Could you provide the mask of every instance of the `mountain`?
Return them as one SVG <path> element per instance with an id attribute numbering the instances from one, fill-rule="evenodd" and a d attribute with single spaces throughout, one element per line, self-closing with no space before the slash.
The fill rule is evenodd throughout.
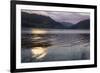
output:
<path id="1" fill-rule="evenodd" d="M 67 22 L 62 22 L 60 23 L 68 29 L 70 29 L 74 24 Z"/>
<path id="2" fill-rule="evenodd" d="M 90 29 L 90 19 L 86 19 L 86 20 L 81 21 L 70 28 L 75 29 Z"/>
<path id="3" fill-rule="evenodd" d="M 37 14 L 32 14 L 24 12 L 21 12 L 21 26 L 24 27 L 38 28 L 42 28 L 53 29 L 90 29 L 90 19 L 88 19 L 81 21 L 76 24 L 74 24 L 67 22 L 58 22 L 52 19 L 51 17 Z"/>
<path id="4" fill-rule="evenodd" d="M 21 12 L 21 21 L 22 27 L 26 27 L 39 28 L 44 28 L 57 29 L 66 29 L 66 27 L 60 23 L 58 22 L 57 22 L 48 16 L 45 16 L 37 14 L 30 14 L 25 12 Z"/>

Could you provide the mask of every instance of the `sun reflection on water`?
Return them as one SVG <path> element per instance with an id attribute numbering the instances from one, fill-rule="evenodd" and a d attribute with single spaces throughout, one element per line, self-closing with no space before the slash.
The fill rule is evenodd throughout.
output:
<path id="1" fill-rule="evenodd" d="M 48 32 L 42 29 L 32 29 L 32 33 L 35 34 L 44 34 Z"/>
<path id="2" fill-rule="evenodd" d="M 47 48 L 41 47 L 35 47 L 33 48 L 32 49 L 32 57 L 38 59 L 40 59 L 44 58 L 47 54 Z"/>
<path id="3" fill-rule="evenodd" d="M 42 59 L 43 58 L 47 55 L 47 48 L 45 47 L 33 47 L 31 51 L 32 51 L 32 57 L 37 59 L 38 60 Z M 44 38 L 39 35 L 37 34 L 42 34 L 43 35 L 47 33 L 48 32 L 42 29 L 32 29 L 32 34 L 35 34 L 33 38 L 33 40 L 37 40 L 37 42 L 39 42 L 38 40 Z M 35 44 L 39 45 L 37 43 Z M 43 44 L 42 42 L 41 44 Z M 35 37 L 35 35 L 36 35 L 36 36 Z"/>

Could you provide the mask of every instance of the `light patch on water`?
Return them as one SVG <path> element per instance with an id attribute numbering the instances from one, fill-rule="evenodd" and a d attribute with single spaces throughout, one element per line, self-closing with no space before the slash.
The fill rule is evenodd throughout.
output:
<path id="1" fill-rule="evenodd" d="M 48 32 L 42 29 L 32 29 L 32 33 L 35 34 L 44 34 Z"/>
<path id="2" fill-rule="evenodd" d="M 38 37 L 38 36 L 31 39 L 36 40 L 41 39 L 41 37 Z"/>
<path id="3" fill-rule="evenodd" d="M 32 49 L 32 57 L 38 59 L 40 59 L 44 58 L 47 54 L 47 48 L 41 47 L 35 47 L 33 48 Z"/>

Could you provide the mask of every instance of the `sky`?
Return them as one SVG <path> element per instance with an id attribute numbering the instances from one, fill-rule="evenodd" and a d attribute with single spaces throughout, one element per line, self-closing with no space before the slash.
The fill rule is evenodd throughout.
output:
<path id="1" fill-rule="evenodd" d="M 23 9 L 22 12 L 26 12 L 30 14 L 37 14 L 51 17 L 52 19 L 58 22 L 67 22 L 75 24 L 83 20 L 91 18 L 90 17 L 90 13 L 86 12 L 74 12 L 60 11 L 41 11 L 31 10 L 27 10 Z"/>

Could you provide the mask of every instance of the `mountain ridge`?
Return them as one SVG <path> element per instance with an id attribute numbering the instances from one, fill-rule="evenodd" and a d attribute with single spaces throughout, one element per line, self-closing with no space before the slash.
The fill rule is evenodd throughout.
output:
<path id="1" fill-rule="evenodd" d="M 30 14 L 25 12 L 21 12 L 21 25 L 24 29 L 24 27 L 29 27 L 27 28 L 31 27 L 36 28 L 41 28 L 54 29 L 90 29 L 90 20 L 89 19 L 81 21 L 76 24 L 74 24 L 67 22 L 58 22 L 51 18 L 52 17 L 46 16 L 35 14 Z"/>

